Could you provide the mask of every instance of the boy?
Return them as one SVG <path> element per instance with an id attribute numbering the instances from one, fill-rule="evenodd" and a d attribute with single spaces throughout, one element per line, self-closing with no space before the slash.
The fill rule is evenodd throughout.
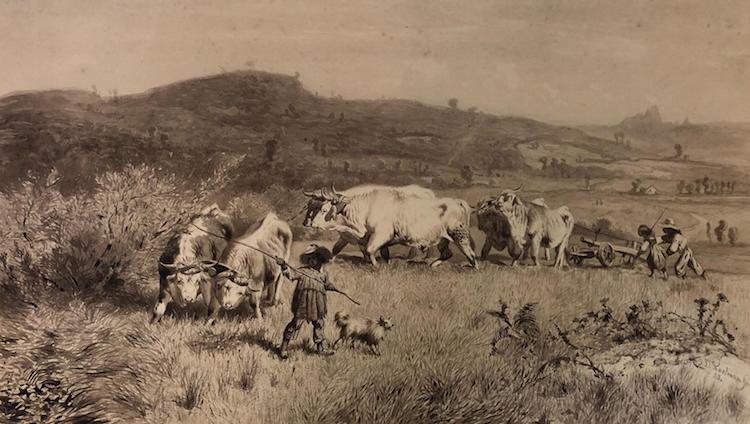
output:
<path id="1" fill-rule="evenodd" d="M 286 263 L 282 258 L 276 258 L 276 262 L 281 268 L 286 278 L 297 283 L 292 299 L 291 309 L 294 316 L 284 330 L 282 343 L 278 354 L 282 360 L 288 358 L 287 348 L 290 341 L 295 338 L 299 330 L 304 322 L 310 322 L 313 327 L 313 340 L 316 345 L 317 354 L 330 355 L 334 353 L 324 347 L 325 337 L 324 332 L 327 309 L 326 291 L 337 290 L 329 281 L 327 274 L 321 271 L 322 266 L 331 260 L 332 254 L 327 248 L 311 244 L 307 250 L 300 255 L 300 261 L 303 265 L 300 269 L 300 273 L 292 276 Z"/>

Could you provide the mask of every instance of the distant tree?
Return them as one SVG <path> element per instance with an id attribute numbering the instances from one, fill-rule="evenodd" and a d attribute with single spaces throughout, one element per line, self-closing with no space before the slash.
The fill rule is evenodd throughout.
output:
<path id="1" fill-rule="evenodd" d="M 624 141 L 625 137 L 625 135 L 623 131 L 619 130 L 614 132 L 614 138 L 616 143 L 620 143 Z"/>
<path id="2" fill-rule="evenodd" d="M 471 184 L 473 181 L 474 173 L 470 165 L 464 165 L 462 169 L 461 170 L 461 176 L 464 181 L 468 184 Z"/>
<path id="3" fill-rule="evenodd" d="M 569 178 L 570 176 L 570 168 L 564 158 L 560 158 L 560 169 L 561 177 L 565 178 Z"/>
<path id="4" fill-rule="evenodd" d="M 685 187 L 685 181 L 681 179 L 677 185 L 677 192 L 678 194 L 682 194 Z"/>
<path id="5" fill-rule="evenodd" d="M 544 157 L 539 158 L 539 162 L 543 163 L 542 164 L 542 171 L 546 173 L 547 169 L 548 162 L 548 158 L 546 156 L 542 156 Z"/>
<path id="6" fill-rule="evenodd" d="M 265 146 L 265 156 L 266 162 L 274 162 L 277 151 L 278 145 L 278 141 L 274 138 L 273 138 L 266 141 Z"/>
<path id="7" fill-rule="evenodd" d="M 467 109 L 468 112 L 473 114 L 477 112 L 477 108 L 475 107 L 471 107 Z"/>
<path id="8" fill-rule="evenodd" d="M 736 243 L 738 239 L 738 230 L 736 226 L 733 226 L 728 229 L 728 233 L 727 234 L 730 245 L 734 246 Z"/>
<path id="9" fill-rule="evenodd" d="M 693 183 L 688 183 L 685 187 L 686 192 L 688 195 L 693 194 L 694 188 L 695 187 Z"/>
<path id="10" fill-rule="evenodd" d="M 700 194 L 700 189 L 702 185 L 701 181 L 700 179 L 696 179 L 695 182 L 695 192 L 696 194 Z"/>
<path id="11" fill-rule="evenodd" d="M 727 228 L 727 224 L 725 220 L 720 220 L 718 225 L 715 227 L 714 232 L 718 243 L 723 243 L 724 239 L 724 232 L 725 232 Z"/>
<path id="12" fill-rule="evenodd" d="M 551 169 L 551 172 L 552 176 L 558 176 L 559 174 L 559 163 L 557 158 L 552 158 L 549 165 Z"/>
<path id="13" fill-rule="evenodd" d="M 454 110 L 458 108 L 458 99 L 456 98 L 450 98 L 448 101 L 448 103 L 451 109 L 455 109 Z"/>
<path id="14" fill-rule="evenodd" d="M 709 191 L 710 185 L 710 180 L 708 176 L 704 176 L 702 183 L 704 191 L 702 192 L 706 193 Z"/>
<path id="15" fill-rule="evenodd" d="M 682 157 L 683 153 L 683 148 L 681 144 L 676 144 L 674 145 L 675 153 L 676 153 L 675 157 L 678 158 Z"/>
<path id="16" fill-rule="evenodd" d="M 325 143 L 320 143 L 320 148 L 319 146 L 320 152 L 320 156 L 325 157 L 327 156 L 327 147 Z"/>
<path id="17" fill-rule="evenodd" d="M 152 140 L 155 140 L 157 137 L 158 129 L 156 126 L 152 126 L 147 129 L 148 138 Z"/>
<path id="18" fill-rule="evenodd" d="M 631 182 L 631 193 L 638 193 L 640 192 L 641 180 L 639 179 L 635 179 L 635 180 Z"/>
<path id="19" fill-rule="evenodd" d="M 342 111 L 339 116 L 339 122 L 343 122 L 345 119 L 344 113 Z"/>
<path id="20" fill-rule="evenodd" d="M 349 162 L 348 161 L 344 161 L 343 164 L 343 171 L 344 173 L 348 173 L 350 172 L 350 168 L 351 166 Z"/>
<path id="21" fill-rule="evenodd" d="M 590 189 L 590 181 L 591 179 L 588 173 L 586 173 L 584 177 L 584 186 L 586 190 Z"/>
<path id="22" fill-rule="evenodd" d="M 92 85 L 92 92 L 95 96 L 99 96 L 98 90 L 96 85 Z"/>
<path id="23" fill-rule="evenodd" d="M 401 160 L 396 160 L 394 164 L 394 171 L 399 172 L 401 171 Z"/>

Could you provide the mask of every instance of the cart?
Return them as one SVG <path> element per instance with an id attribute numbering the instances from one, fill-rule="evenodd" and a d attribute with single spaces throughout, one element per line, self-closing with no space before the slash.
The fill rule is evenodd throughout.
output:
<path id="1" fill-rule="evenodd" d="M 596 258 L 603 267 L 607 268 L 615 265 L 618 255 L 620 256 L 620 265 L 633 266 L 638 255 L 637 243 L 633 241 L 629 241 L 629 246 L 621 246 L 606 242 L 597 241 L 596 238 L 592 240 L 585 237 L 581 237 L 581 242 L 586 246 L 580 247 L 575 245 L 571 245 L 568 250 L 568 258 L 571 263 L 577 266 L 581 266 L 585 259 L 589 259 Z"/>

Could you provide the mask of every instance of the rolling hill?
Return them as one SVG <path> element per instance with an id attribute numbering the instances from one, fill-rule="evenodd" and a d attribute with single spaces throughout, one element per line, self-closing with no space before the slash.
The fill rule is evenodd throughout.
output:
<path id="1" fill-rule="evenodd" d="M 339 170 L 345 160 L 352 169 L 389 168 L 409 170 L 418 163 L 422 175 L 457 174 L 462 165 L 470 165 L 480 173 L 497 169 L 532 170 L 539 167 L 539 145 L 552 154 L 574 151 L 577 158 L 594 164 L 640 156 L 638 150 L 587 134 L 579 129 L 551 125 L 521 117 L 503 117 L 445 107 L 437 107 L 406 100 L 351 100 L 318 96 L 305 89 L 297 77 L 243 70 L 184 81 L 152 89 L 144 93 L 113 98 L 103 98 L 92 92 L 61 90 L 12 94 L 0 99 L 0 181 L 10 182 L 30 171 L 55 165 L 71 185 L 83 184 L 100 170 L 117 168 L 129 163 L 149 163 L 175 172 L 196 175 L 210 171 L 205 161 L 217 154 L 245 155 L 249 167 L 263 164 L 268 140 L 277 140 L 276 156 L 286 165 L 304 164 L 308 172 L 333 167 Z"/>

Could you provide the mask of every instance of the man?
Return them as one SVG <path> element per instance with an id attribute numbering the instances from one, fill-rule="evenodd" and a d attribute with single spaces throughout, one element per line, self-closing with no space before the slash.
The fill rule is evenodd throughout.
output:
<path id="1" fill-rule="evenodd" d="M 298 275 L 292 275 L 285 261 L 281 258 L 275 258 L 286 278 L 297 283 L 292 299 L 292 308 L 293 317 L 284 330 L 282 343 L 278 354 L 282 360 L 288 358 L 287 348 L 290 341 L 295 338 L 304 322 L 310 322 L 313 327 L 313 340 L 316 345 L 316 352 L 321 355 L 330 355 L 334 353 L 324 347 L 325 338 L 324 331 L 327 311 L 326 291 L 336 290 L 335 286 L 331 284 L 326 273 L 320 269 L 331 260 L 332 254 L 327 248 L 312 244 L 299 258 L 303 266 Z"/>
<path id="2" fill-rule="evenodd" d="M 706 278 L 706 272 L 696 260 L 692 251 L 688 246 L 688 241 L 679 228 L 675 224 L 674 219 L 668 218 L 663 222 L 663 234 L 661 238 L 662 242 L 669 245 L 666 252 L 667 256 L 679 254 L 675 267 L 675 271 L 677 276 L 684 279 L 687 273 L 687 268 L 691 269 L 699 276 L 704 279 Z"/>
<path id="3" fill-rule="evenodd" d="M 657 243 L 658 241 L 652 229 L 645 225 L 640 225 L 638 228 L 638 233 L 642 239 L 642 243 L 638 251 L 638 258 L 642 253 L 647 253 L 646 261 L 650 272 L 649 277 L 654 277 L 655 271 L 659 271 L 665 281 L 669 278 L 666 269 L 666 256 L 665 249 Z"/>

